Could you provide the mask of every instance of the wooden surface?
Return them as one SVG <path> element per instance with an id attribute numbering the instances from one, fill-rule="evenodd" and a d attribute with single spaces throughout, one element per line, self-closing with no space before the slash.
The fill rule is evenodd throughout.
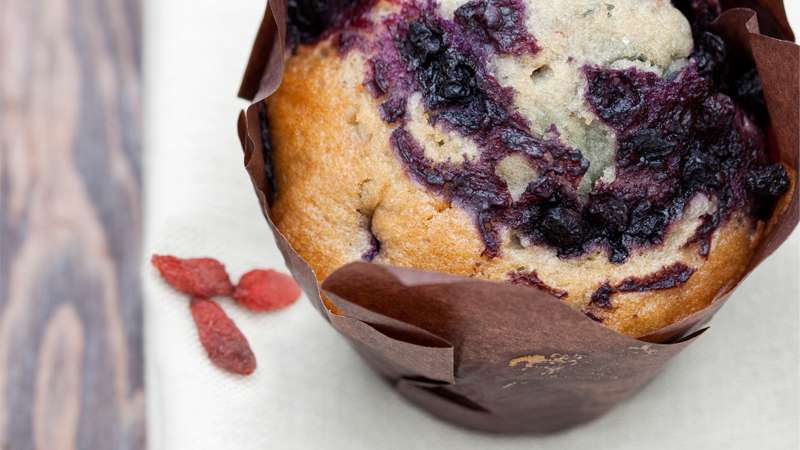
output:
<path id="1" fill-rule="evenodd" d="M 139 278 L 141 230 L 140 4 L 138 0 L 0 0 L 0 449 L 26 450 L 93 449 L 132 449 L 144 447 L 144 419 L 141 326 L 141 291 Z"/>

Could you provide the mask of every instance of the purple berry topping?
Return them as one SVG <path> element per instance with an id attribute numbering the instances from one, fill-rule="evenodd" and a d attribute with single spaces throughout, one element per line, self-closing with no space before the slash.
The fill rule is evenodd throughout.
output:
<path id="1" fill-rule="evenodd" d="M 356 31 L 360 29 L 369 29 L 372 25 L 365 17 L 377 2 L 377 0 L 287 0 L 287 39 L 290 45 L 309 44 L 316 42 L 338 32 L 336 41 L 341 53 L 345 53 L 350 49 L 359 47 L 360 39 Z"/>
<path id="2" fill-rule="evenodd" d="M 585 100 L 599 118 L 615 132 L 618 144 L 614 181 L 596 183 L 588 194 L 579 195 L 578 188 L 589 164 L 579 150 L 561 143 L 555 124 L 544 137 L 533 134 L 528 120 L 516 111 L 513 90 L 500 85 L 490 71 L 489 62 L 497 54 L 517 56 L 536 53 L 541 49 L 526 27 L 527 12 L 524 0 L 472 0 L 456 9 L 453 21 L 438 16 L 434 1 L 402 1 L 399 12 L 383 18 L 381 34 L 371 43 L 363 37 L 373 25 L 365 18 L 376 0 L 289 0 L 290 39 L 303 45 L 333 35 L 342 54 L 353 47 L 370 55 L 365 87 L 380 101 L 380 118 L 395 127 L 390 141 L 412 178 L 431 191 L 471 212 L 486 246 L 485 256 L 500 256 L 501 230 L 506 229 L 529 243 L 554 247 L 562 257 L 577 256 L 596 246 L 606 247 L 611 262 L 623 263 L 634 248 L 660 244 L 671 223 L 681 216 L 689 201 L 700 192 L 716 202 L 716 211 L 701 218 L 701 224 L 690 242 L 700 243 L 700 253 L 706 256 L 714 231 L 736 210 L 748 210 L 757 218 L 769 217 L 776 199 L 788 189 L 789 179 L 781 165 L 770 165 L 762 132 L 757 125 L 766 123 L 768 115 L 758 74 L 752 61 L 732 57 L 724 39 L 710 31 L 710 25 L 722 11 L 718 0 L 673 0 L 673 4 L 689 18 L 696 47 L 687 67 L 666 77 L 633 69 L 617 70 L 604 67 L 583 67 L 587 82 Z M 419 92 L 431 125 L 453 131 L 478 146 L 479 156 L 461 163 L 435 162 L 426 157 L 424 147 L 406 130 L 408 99 Z M 497 175 L 498 164 L 510 155 L 521 155 L 538 176 L 517 199 L 513 200 L 505 181 Z M 610 304 L 609 293 L 600 293 L 596 304 Z M 373 258 L 372 249 L 364 255 Z"/>
<path id="3" fill-rule="evenodd" d="M 765 197 L 776 198 L 785 194 L 788 190 L 790 182 L 787 173 L 781 164 L 775 164 L 770 166 L 754 168 L 748 175 L 747 180 L 747 187 L 756 195 Z"/>
<path id="4" fill-rule="evenodd" d="M 478 35 L 480 40 L 490 42 L 498 53 L 518 55 L 525 53 L 536 53 L 539 49 L 534 38 L 527 32 L 525 24 L 525 8 L 523 0 L 473 0 L 458 8 L 455 12 L 455 20 L 462 27 Z"/>

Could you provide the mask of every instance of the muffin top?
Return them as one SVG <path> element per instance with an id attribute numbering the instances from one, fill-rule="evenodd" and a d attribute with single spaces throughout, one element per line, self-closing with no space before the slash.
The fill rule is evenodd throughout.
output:
<path id="1" fill-rule="evenodd" d="M 675 1 L 661 0 L 402 0 L 290 0 L 289 38 L 295 49 L 289 59 L 284 85 L 269 102 L 269 132 L 274 149 L 269 168 L 277 195 L 274 210 L 277 225 L 308 260 L 328 259 L 315 267 L 322 278 L 337 265 L 358 258 L 528 284 L 546 289 L 600 321 L 610 318 L 623 295 L 685 286 L 704 267 L 718 275 L 718 287 L 703 294 L 706 303 L 745 265 L 760 220 L 770 215 L 775 199 L 788 189 L 789 180 L 782 166 L 769 160 L 762 126 L 768 120 L 758 77 L 751 63 L 730 59 L 724 40 L 709 31 L 709 24 L 720 12 L 716 0 Z M 414 227 L 414 220 L 375 218 L 379 204 L 414 202 L 419 194 L 441 204 L 434 209 L 458 208 L 461 223 L 423 236 L 397 232 L 396 227 Z M 360 203 L 352 213 L 367 219 L 366 238 L 348 238 L 350 219 L 318 229 L 309 208 L 297 203 L 313 197 L 314 208 L 344 209 L 350 187 Z M 451 264 L 455 254 L 439 253 L 413 239 L 449 241 L 448 233 L 468 233 L 461 222 L 467 222 L 473 236 L 450 244 L 469 256 L 463 270 Z M 728 227 L 739 267 L 727 272 L 709 263 L 710 252 Z M 301 163 L 307 172 L 326 165 L 353 172 L 321 175 L 341 192 L 325 199 L 327 190 L 292 175 Z M 355 139 L 343 145 L 331 134 L 352 132 Z M 364 165 L 364 152 L 387 157 Z M 315 146 L 311 134 L 330 138 Z M 346 243 L 325 247 L 338 236 Z M 405 213 L 414 216 L 419 210 L 408 206 Z M 625 317 L 642 314 L 634 307 Z M 678 316 L 660 319 L 661 326 Z M 309 238 L 322 243 L 303 244 Z"/>

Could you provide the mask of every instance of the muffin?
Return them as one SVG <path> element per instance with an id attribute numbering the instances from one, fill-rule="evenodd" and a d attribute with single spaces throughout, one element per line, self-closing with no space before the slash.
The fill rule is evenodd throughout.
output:
<path id="1" fill-rule="evenodd" d="M 729 58 L 724 40 L 709 30 L 720 9 L 716 0 L 472 0 L 340 0 L 328 1 L 289 0 L 288 40 L 291 48 L 280 88 L 269 98 L 262 114 L 267 173 L 271 186 L 271 218 L 299 255 L 311 265 L 320 281 L 345 264 L 361 260 L 525 285 L 543 290 L 608 327 L 632 337 L 645 336 L 702 309 L 743 274 L 777 199 L 789 189 L 789 175 L 767 150 L 764 126 L 768 118 L 757 73 L 750 62 Z"/>

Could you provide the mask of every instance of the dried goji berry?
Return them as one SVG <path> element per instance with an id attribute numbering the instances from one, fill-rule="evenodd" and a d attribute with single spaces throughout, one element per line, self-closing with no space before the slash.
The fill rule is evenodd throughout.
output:
<path id="1" fill-rule="evenodd" d="M 220 368 L 230 372 L 242 375 L 250 375 L 256 368 L 256 360 L 247 340 L 236 325 L 220 306 L 212 300 L 194 296 L 191 301 L 191 311 L 198 330 L 199 338 L 211 361 Z"/>
<path id="2" fill-rule="evenodd" d="M 152 264 L 158 269 L 164 279 L 174 288 L 190 295 L 202 297 L 209 297 L 232 294 L 234 290 L 233 286 L 223 264 L 213 258 L 200 258 L 184 259 L 166 255 L 153 255 L 151 259 Z"/>
<path id="3" fill-rule="evenodd" d="M 233 296 L 240 304 L 253 311 L 269 311 L 285 307 L 296 301 L 301 296 L 301 289 L 291 276 L 273 270 L 255 269 L 243 275 L 235 289 Z"/>

